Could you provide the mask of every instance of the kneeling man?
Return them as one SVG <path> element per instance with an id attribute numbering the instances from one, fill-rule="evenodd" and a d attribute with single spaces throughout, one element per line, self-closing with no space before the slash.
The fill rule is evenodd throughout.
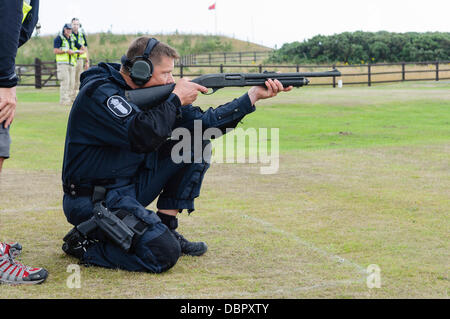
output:
<path id="1" fill-rule="evenodd" d="M 224 132 L 229 128 L 235 128 L 244 117 L 255 110 L 255 104 L 258 100 L 276 96 L 278 92 L 291 90 L 283 87 L 279 81 L 266 81 L 266 87 L 253 87 L 246 94 L 222 106 L 204 111 L 192 105 L 200 92 L 207 93 L 208 89 L 183 78 L 178 81 L 173 92 L 168 99 L 150 109 L 142 109 L 127 100 L 124 91 L 148 87 L 175 83 L 173 76 L 174 62 L 179 56 L 173 48 L 154 39 L 140 37 L 131 44 L 126 55 L 122 59 L 122 65 L 101 63 L 82 74 L 80 92 L 73 105 L 68 122 L 62 175 L 64 192 L 63 207 L 67 220 L 76 227 L 64 238 L 63 251 L 76 257 L 84 264 L 135 271 L 161 273 L 173 267 L 181 255 L 201 256 L 208 250 L 205 242 L 190 242 L 176 231 L 178 224 L 177 215 L 184 210 L 194 211 L 194 199 L 199 196 L 202 182 L 209 165 L 209 160 L 193 160 L 189 163 L 175 163 L 171 158 L 171 149 L 175 143 L 169 139 L 176 128 L 194 129 L 194 120 L 202 121 L 203 129 L 218 128 Z M 158 211 L 154 212 L 145 208 L 157 198 Z M 204 141 L 203 148 L 210 142 Z"/>

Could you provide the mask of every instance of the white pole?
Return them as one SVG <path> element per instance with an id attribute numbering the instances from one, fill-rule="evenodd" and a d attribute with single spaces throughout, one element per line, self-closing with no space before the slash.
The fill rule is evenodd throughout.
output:
<path id="1" fill-rule="evenodd" d="M 218 1 L 216 1 L 215 4 L 215 10 L 214 8 L 215 12 L 215 33 L 217 37 L 218 34 L 218 24 L 217 19 L 218 21 L 217 16 L 217 5 Z"/>
<path id="2" fill-rule="evenodd" d="M 254 24 L 254 20 L 252 15 L 251 20 L 251 26 L 252 42 L 255 43 L 256 43 L 255 40 L 255 35 Z"/>

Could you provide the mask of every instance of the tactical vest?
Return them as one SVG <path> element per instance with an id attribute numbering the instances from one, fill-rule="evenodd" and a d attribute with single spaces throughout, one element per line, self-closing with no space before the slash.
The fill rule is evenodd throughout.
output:
<path id="1" fill-rule="evenodd" d="M 31 6 L 25 1 L 23 1 L 23 14 L 22 23 L 24 22 L 25 18 L 26 18 L 28 13 L 31 11 L 32 7 L 33 6 Z"/>
<path id="2" fill-rule="evenodd" d="M 67 53 L 63 53 L 61 54 L 56 54 L 56 62 L 59 63 L 66 63 L 70 64 L 74 66 L 76 65 L 76 57 L 72 56 Z M 59 35 L 62 41 L 62 45 L 61 45 L 60 49 L 66 51 L 70 49 L 75 50 L 75 41 L 73 37 L 70 38 L 70 42 L 66 39 L 64 35 L 61 34 Z"/>
<path id="3" fill-rule="evenodd" d="M 83 32 L 79 29 L 78 32 L 78 43 L 83 46 L 86 46 L 86 42 L 85 41 Z M 85 53 L 81 54 L 78 55 L 78 59 L 82 59 L 86 60 L 88 59 L 86 51 Z M 71 36 L 73 39 L 73 41 L 76 41 L 76 38 L 73 32 Z"/>

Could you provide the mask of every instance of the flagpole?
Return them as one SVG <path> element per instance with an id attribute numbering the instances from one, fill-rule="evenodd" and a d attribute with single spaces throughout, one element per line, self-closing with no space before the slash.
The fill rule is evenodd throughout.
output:
<path id="1" fill-rule="evenodd" d="M 215 19 L 214 17 L 215 21 L 215 35 L 219 34 L 218 33 L 218 23 L 217 6 L 217 2 L 219 1 L 215 1 L 213 5 L 209 6 L 208 10 L 214 10 L 215 12 L 214 11 Z"/>
<path id="2" fill-rule="evenodd" d="M 218 29 L 217 28 L 218 26 L 217 19 L 218 21 L 217 16 L 217 5 L 218 1 L 216 1 L 215 4 L 215 33 L 217 37 L 218 33 Z"/>

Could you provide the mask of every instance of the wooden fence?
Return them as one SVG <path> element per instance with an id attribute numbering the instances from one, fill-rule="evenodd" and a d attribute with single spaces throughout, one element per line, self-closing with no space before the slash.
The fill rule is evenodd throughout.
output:
<path id="1" fill-rule="evenodd" d="M 267 59 L 272 51 L 255 51 L 251 52 L 228 52 L 216 53 L 196 54 L 186 55 L 181 57 L 178 64 L 189 65 L 199 65 L 206 64 L 210 65 L 219 64 L 255 64 L 260 63 L 264 60 Z"/>
<path id="2" fill-rule="evenodd" d="M 340 80 L 344 86 L 349 85 L 366 85 L 370 86 L 381 83 L 388 83 L 408 81 L 431 81 L 450 80 L 450 61 L 431 61 L 429 62 L 409 62 L 354 65 L 265 65 L 261 64 L 257 65 L 231 64 L 188 64 L 178 63 L 175 68 L 174 75 L 176 78 L 183 77 L 188 77 L 193 78 L 204 74 L 215 73 L 260 73 L 266 71 L 295 72 L 317 72 L 329 70 L 336 68 L 342 73 L 342 77 L 322 78 L 311 78 L 311 85 L 317 85 L 337 87 Z M 43 62 L 36 58 L 34 64 L 28 65 L 16 65 L 17 73 L 20 79 L 19 85 L 24 86 L 34 86 L 35 88 L 50 87 L 55 87 L 59 86 L 57 79 L 56 62 Z"/>
<path id="3" fill-rule="evenodd" d="M 16 72 L 19 77 L 19 86 L 33 86 L 38 89 L 45 87 L 59 87 L 57 76 L 56 62 L 52 61 L 48 62 L 44 62 L 37 58 L 36 58 L 34 64 L 16 64 Z"/>

